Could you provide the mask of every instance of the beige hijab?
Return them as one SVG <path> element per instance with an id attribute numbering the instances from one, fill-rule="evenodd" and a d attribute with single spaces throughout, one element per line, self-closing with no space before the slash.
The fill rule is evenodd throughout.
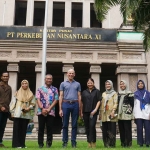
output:
<path id="1" fill-rule="evenodd" d="M 16 94 L 16 97 L 18 101 L 24 102 L 28 102 L 32 100 L 33 98 L 33 94 L 30 89 L 29 86 L 29 82 L 27 80 L 23 80 L 21 83 L 21 87 L 20 88 Z M 26 82 L 28 86 L 28 87 L 25 91 L 22 87 L 22 86 L 24 82 Z"/>

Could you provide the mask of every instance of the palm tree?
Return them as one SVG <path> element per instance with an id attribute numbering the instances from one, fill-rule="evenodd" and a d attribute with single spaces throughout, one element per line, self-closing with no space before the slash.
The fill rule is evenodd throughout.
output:
<path id="1" fill-rule="evenodd" d="M 129 23 L 127 21 L 127 18 L 132 17 L 133 19 L 132 23 L 135 29 L 135 31 L 142 31 L 144 36 L 143 37 L 143 44 L 146 52 L 150 47 L 150 0 L 95 0 L 94 7 L 96 15 L 98 21 L 103 21 L 105 18 L 110 8 L 117 5 L 120 5 L 120 11 L 123 17 L 123 23 L 125 24 Z"/>

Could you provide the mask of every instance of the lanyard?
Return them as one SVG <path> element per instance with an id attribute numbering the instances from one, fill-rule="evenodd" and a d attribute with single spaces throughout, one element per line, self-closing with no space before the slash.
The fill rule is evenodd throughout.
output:
<path id="1" fill-rule="evenodd" d="M 146 92 L 145 92 L 143 97 L 142 100 L 142 109 L 145 109 L 145 105 L 147 105 L 143 103 L 143 101 L 146 95 Z"/>

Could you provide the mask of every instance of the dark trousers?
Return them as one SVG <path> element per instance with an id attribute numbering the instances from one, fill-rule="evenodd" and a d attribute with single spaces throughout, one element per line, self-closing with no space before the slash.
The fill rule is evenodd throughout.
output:
<path id="1" fill-rule="evenodd" d="M 83 117 L 86 130 L 87 140 L 87 142 L 91 143 L 91 142 L 95 143 L 96 141 L 96 127 L 97 115 L 94 115 L 93 118 L 90 118 L 90 113 L 83 113 Z"/>
<path id="2" fill-rule="evenodd" d="M 140 145 L 147 144 L 145 145 L 150 145 L 150 120 L 141 119 L 137 119 L 135 120 L 137 127 L 137 143 Z M 145 130 L 145 141 L 144 143 L 143 134 L 143 126 Z"/>
<path id="3" fill-rule="evenodd" d="M 132 127 L 131 120 L 119 120 L 118 122 L 120 134 L 121 146 L 125 147 L 129 147 L 132 146 Z"/>
<path id="4" fill-rule="evenodd" d="M 115 147 L 116 143 L 116 122 L 102 122 L 102 131 L 104 146 L 107 147 Z"/>
<path id="5" fill-rule="evenodd" d="M 2 143 L 2 141 L 5 129 L 7 121 L 8 115 L 8 113 L 6 112 L 0 112 L 0 143 Z"/>
<path id="6" fill-rule="evenodd" d="M 71 120 L 72 126 L 72 133 L 71 138 L 72 144 L 76 144 L 77 127 L 77 122 L 79 114 L 79 104 L 78 102 L 70 103 L 72 104 L 65 102 L 64 101 L 62 105 L 63 115 L 63 142 L 68 142 L 68 132 L 69 118 L 71 113 L 72 122 Z"/>
<path id="7" fill-rule="evenodd" d="M 15 147 L 13 148 L 18 147 L 25 147 L 25 141 L 27 128 L 29 121 L 29 119 L 15 118 L 14 117 L 13 132 L 12 147 Z"/>
<path id="8" fill-rule="evenodd" d="M 47 142 L 51 144 L 52 144 L 53 137 L 52 133 L 52 129 L 54 120 L 54 116 L 48 115 L 46 117 L 42 115 L 38 115 L 38 124 L 39 128 L 38 133 L 38 144 L 40 145 L 44 145 L 43 140 L 44 142 L 44 132 L 45 126 L 46 124 L 47 136 Z"/>

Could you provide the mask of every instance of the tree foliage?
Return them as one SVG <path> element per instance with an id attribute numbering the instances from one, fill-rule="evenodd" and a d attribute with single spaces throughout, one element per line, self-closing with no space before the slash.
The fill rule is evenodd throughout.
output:
<path id="1" fill-rule="evenodd" d="M 143 39 L 143 44 L 146 51 L 150 48 L 150 0 L 95 0 L 94 8 L 95 10 L 96 16 L 98 21 L 102 21 L 105 19 L 108 12 L 111 7 L 115 6 L 120 5 L 120 11 L 123 17 L 123 22 L 126 26 L 127 22 L 127 18 L 128 18 L 132 17 L 133 21 L 133 25 L 136 31 L 142 31 L 144 34 Z"/>

